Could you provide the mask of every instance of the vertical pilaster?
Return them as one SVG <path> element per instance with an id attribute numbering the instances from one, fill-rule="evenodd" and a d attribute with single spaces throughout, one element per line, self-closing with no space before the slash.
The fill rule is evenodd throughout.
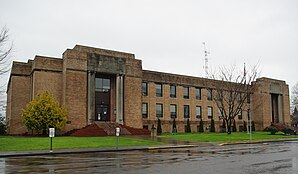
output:
<path id="1" fill-rule="evenodd" d="M 123 124 L 123 76 L 121 75 L 117 75 L 116 80 L 116 123 L 121 124 Z"/>
<path id="2" fill-rule="evenodd" d="M 282 99 L 282 95 L 278 95 L 278 117 L 279 123 L 284 123 L 283 114 L 283 108 Z"/>
<path id="3" fill-rule="evenodd" d="M 95 113 L 94 115 L 95 99 L 95 73 L 89 71 L 88 74 L 88 117 L 87 121 L 88 119 L 88 124 L 92 124 L 94 121 L 94 117 Z"/>

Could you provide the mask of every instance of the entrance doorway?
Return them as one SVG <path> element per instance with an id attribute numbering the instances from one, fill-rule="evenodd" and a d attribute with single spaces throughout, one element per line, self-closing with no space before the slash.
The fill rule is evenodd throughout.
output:
<path id="1" fill-rule="evenodd" d="M 110 121 L 110 85 L 111 81 L 110 78 L 95 77 L 95 121 Z"/>

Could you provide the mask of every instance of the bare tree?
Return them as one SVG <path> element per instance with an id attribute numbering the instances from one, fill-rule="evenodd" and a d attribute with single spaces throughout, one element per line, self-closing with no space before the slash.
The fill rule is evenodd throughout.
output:
<path id="1" fill-rule="evenodd" d="M 212 100 L 217 106 L 222 117 L 225 121 L 226 125 L 226 131 L 229 135 L 232 131 L 232 125 L 236 116 L 241 113 L 245 111 L 249 114 L 250 97 L 256 85 L 253 83 L 257 76 L 257 66 L 252 67 L 248 72 L 245 67 L 242 71 L 237 70 L 235 65 L 228 68 L 226 67 L 222 67 L 215 73 L 209 74 L 206 81 L 206 85 L 211 87 L 208 90 L 209 95 L 212 95 Z"/>
<path id="2" fill-rule="evenodd" d="M 3 27 L 0 33 L 0 74 L 1 76 L 8 72 L 10 69 L 10 61 L 9 54 L 10 54 L 12 49 L 12 45 L 7 46 L 8 38 L 9 40 L 8 29 L 4 27 Z"/>
<path id="3" fill-rule="evenodd" d="M 10 68 L 10 65 L 11 61 L 10 56 L 9 56 L 12 50 L 12 46 L 9 42 L 8 44 L 9 40 L 8 29 L 5 27 L 3 27 L 0 32 L 0 76 L 1 80 L 0 87 L 0 112 L 4 112 L 5 110 L 5 88 L 4 80 L 3 80 L 5 75 L 9 72 Z"/>
<path id="4" fill-rule="evenodd" d="M 292 97 L 292 101 L 293 111 L 295 107 L 298 109 L 298 81 L 292 88 L 292 95 L 291 99 Z"/>

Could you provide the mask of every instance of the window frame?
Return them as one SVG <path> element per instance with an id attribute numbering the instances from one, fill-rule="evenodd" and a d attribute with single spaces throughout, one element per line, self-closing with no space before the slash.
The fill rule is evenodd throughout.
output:
<path id="1" fill-rule="evenodd" d="M 183 112 L 184 114 L 183 115 L 184 115 L 184 118 L 190 118 L 190 106 L 189 105 L 185 105 L 183 106 Z M 186 109 L 188 109 L 186 110 Z M 186 111 L 187 111 L 187 112 Z"/>
<path id="2" fill-rule="evenodd" d="M 142 96 L 148 96 L 148 82 L 146 81 L 142 81 Z M 145 87 L 145 91 L 144 90 Z M 145 86 L 144 85 L 145 83 Z"/>
<path id="3" fill-rule="evenodd" d="M 183 98 L 185 99 L 189 99 L 190 97 L 190 90 L 189 86 L 183 86 Z"/>
<path id="4" fill-rule="evenodd" d="M 212 101 L 213 98 L 212 93 L 212 89 L 207 89 L 207 99 L 208 101 Z"/>
<path id="5" fill-rule="evenodd" d="M 196 92 L 195 92 L 195 95 L 196 95 L 196 100 L 201 100 L 201 95 L 202 93 L 201 94 L 202 90 L 201 90 L 203 88 L 197 87 L 195 89 Z M 199 95 L 198 95 L 198 91 L 199 91 Z M 198 96 L 199 96 L 199 97 Z"/>
<path id="6" fill-rule="evenodd" d="M 175 104 L 170 104 L 170 117 L 173 118 L 177 118 L 177 105 Z M 174 107 L 175 111 L 176 112 L 172 112 L 172 107 Z"/>
<path id="7" fill-rule="evenodd" d="M 156 97 L 162 97 L 163 95 L 163 87 L 162 83 L 155 83 L 156 95 Z M 158 86 L 160 86 L 160 89 L 159 88 L 158 90 Z M 159 91 L 159 89 L 160 90 L 160 94 Z"/>
<path id="8" fill-rule="evenodd" d="M 156 103 L 156 117 L 161 118 L 163 117 L 163 104 L 159 103 Z M 160 106 L 161 112 L 162 113 L 158 113 L 158 106 Z"/>
<path id="9" fill-rule="evenodd" d="M 144 118 L 148 118 L 148 103 L 142 103 L 142 117 Z M 144 114 L 144 106 L 146 106 L 145 109 L 146 107 L 146 111 Z"/>
<path id="10" fill-rule="evenodd" d="M 196 106 L 196 118 L 201 119 L 202 117 L 202 107 L 200 106 Z M 197 109 L 199 108 L 199 112 L 200 112 L 198 116 L 198 114 L 197 110 L 198 111 Z"/>
<path id="11" fill-rule="evenodd" d="M 176 98 L 177 90 L 177 89 L 176 85 L 172 84 L 170 86 L 170 97 L 172 98 Z M 174 95 L 172 92 L 172 87 L 174 87 Z"/>
<path id="12" fill-rule="evenodd" d="M 212 106 L 208 106 L 207 111 L 207 113 L 208 119 L 212 119 L 213 117 L 213 107 Z M 209 111 L 209 109 L 210 109 L 210 110 Z M 210 111 L 211 111 L 212 112 L 210 112 Z M 211 113 L 211 116 L 210 114 Z"/>

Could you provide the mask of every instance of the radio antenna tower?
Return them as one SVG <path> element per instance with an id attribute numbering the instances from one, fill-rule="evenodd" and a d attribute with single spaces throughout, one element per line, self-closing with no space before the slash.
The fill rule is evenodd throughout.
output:
<path id="1" fill-rule="evenodd" d="M 207 43 L 203 42 L 202 43 L 204 47 L 204 63 L 203 67 L 205 74 L 206 79 L 208 76 L 208 54 L 209 54 L 211 53 L 206 50 L 206 44 Z"/>

